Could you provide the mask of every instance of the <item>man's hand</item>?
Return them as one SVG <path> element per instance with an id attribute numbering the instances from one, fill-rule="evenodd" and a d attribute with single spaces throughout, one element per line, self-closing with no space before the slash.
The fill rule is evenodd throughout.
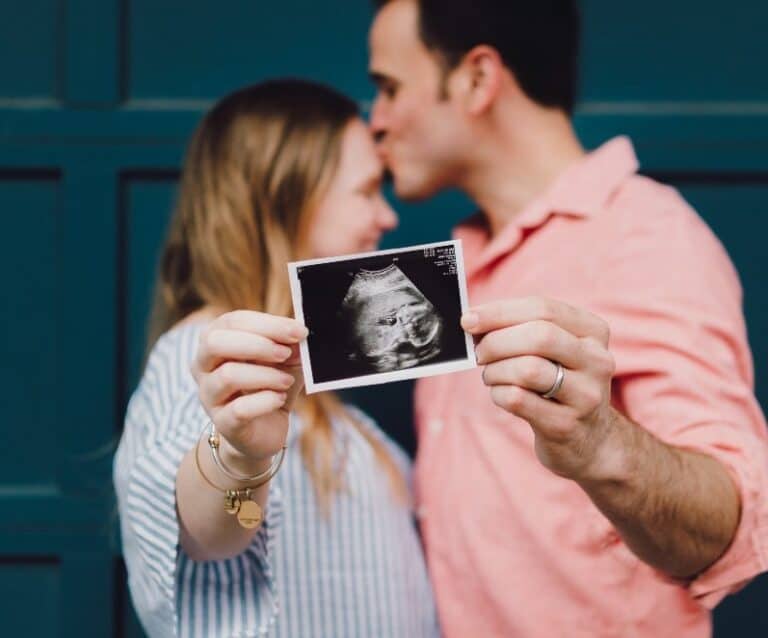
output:
<path id="1" fill-rule="evenodd" d="M 538 298 L 524 298 L 488 304 L 474 308 L 462 317 L 463 328 L 480 339 L 476 348 L 478 363 L 484 365 L 483 378 L 497 405 L 529 422 L 536 436 L 536 453 L 544 465 L 560 475 L 578 482 L 639 558 L 677 578 L 687 579 L 701 572 L 721 556 L 734 538 L 740 515 L 740 496 L 724 465 L 707 455 L 667 445 L 611 407 L 611 381 L 615 365 L 608 349 L 608 325 L 596 316 L 560 302 Z M 565 374 L 563 384 L 550 400 L 543 398 L 557 379 L 557 362 L 563 366 Z"/>
<path id="2" fill-rule="evenodd" d="M 576 480 L 586 480 L 611 471 L 611 465 L 621 461 L 607 443 L 610 439 L 614 415 L 610 400 L 611 380 L 614 370 L 614 359 L 608 350 L 609 330 L 607 322 L 586 311 L 555 300 L 531 297 L 496 302 L 474 307 L 462 317 L 462 327 L 479 339 L 476 350 L 478 364 L 484 366 L 483 379 L 497 405 L 527 421 L 535 432 L 537 454 L 543 464 L 558 474 Z M 557 380 L 557 363 L 564 367 L 563 384 L 550 400 L 542 397 Z"/>

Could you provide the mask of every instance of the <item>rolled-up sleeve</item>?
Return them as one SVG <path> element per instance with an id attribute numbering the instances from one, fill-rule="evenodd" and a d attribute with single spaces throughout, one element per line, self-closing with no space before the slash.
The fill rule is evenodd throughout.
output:
<path id="1" fill-rule="evenodd" d="M 613 394 L 617 407 L 633 420 L 667 443 L 706 454 L 718 460 L 728 470 L 741 497 L 741 516 L 735 537 L 724 555 L 688 585 L 691 595 L 703 606 L 713 608 L 724 596 L 740 588 L 753 577 L 768 568 L 768 439 L 765 420 L 754 394 L 752 362 L 741 307 L 741 291 L 737 274 L 721 245 L 699 218 L 672 194 L 669 210 L 635 211 L 636 215 L 626 222 L 620 245 L 615 248 L 615 257 L 598 288 L 595 309 L 611 326 L 611 348 L 617 364 Z"/>
<path id="2" fill-rule="evenodd" d="M 179 544 L 179 529 L 175 493 L 176 475 L 183 457 L 195 445 L 207 420 L 194 392 L 177 399 L 161 419 L 154 421 L 153 403 L 144 396 L 148 389 L 139 388 L 129 406 L 124 433 L 115 458 L 114 477 L 120 515 L 123 550 L 131 595 L 139 618 L 150 636 L 185 636 L 184 623 L 207 623 L 204 635 L 223 635 L 220 623 L 225 622 L 232 635 L 251 634 L 274 622 L 277 611 L 276 588 L 270 558 L 281 516 L 277 490 L 271 490 L 264 523 L 246 552 L 230 560 L 195 562 L 186 556 Z M 215 619 L 204 613 L 209 607 L 226 611 L 237 607 L 245 610 L 247 605 L 249 611 Z M 188 595 L 194 589 L 195 601 Z M 234 600 L 248 595 L 249 600 Z"/>

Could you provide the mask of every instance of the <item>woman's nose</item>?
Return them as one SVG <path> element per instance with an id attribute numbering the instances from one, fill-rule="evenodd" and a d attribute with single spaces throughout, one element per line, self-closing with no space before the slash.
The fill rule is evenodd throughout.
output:
<path id="1" fill-rule="evenodd" d="M 399 220 L 397 215 L 393 209 L 383 200 L 381 206 L 379 207 L 377 219 L 379 226 L 383 231 L 388 231 L 392 230 L 398 226 Z"/>

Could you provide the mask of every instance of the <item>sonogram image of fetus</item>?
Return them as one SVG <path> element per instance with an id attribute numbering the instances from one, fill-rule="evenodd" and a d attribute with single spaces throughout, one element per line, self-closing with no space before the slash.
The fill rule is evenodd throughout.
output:
<path id="1" fill-rule="evenodd" d="M 443 331 L 443 321 L 432 304 L 409 278 L 394 263 L 383 269 L 374 271 L 361 269 L 355 275 L 342 303 L 342 313 L 350 330 L 351 347 L 348 358 L 368 365 L 376 372 L 387 372 L 412 367 L 429 361 L 441 352 L 441 338 Z"/>

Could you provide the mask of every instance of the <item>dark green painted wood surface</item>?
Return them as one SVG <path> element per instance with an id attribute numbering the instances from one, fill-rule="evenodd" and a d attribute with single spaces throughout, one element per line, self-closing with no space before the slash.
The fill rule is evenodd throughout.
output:
<path id="1" fill-rule="evenodd" d="M 4 412 L 0 492 L 0 606 L 4 636 L 141 636 L 127 601 L 109 482 L 111 454 L 120 431 L 123 411 L 140 367 L 150 283 L 187 136 L 209 101 L 240 85 L 274 75 L 302 75 L 329 82 L 365 103 L 372 95 L 366 79 L 365 37 L 370 13 L 368 2 L 284 0 L 280 3 L 238 0 L 223 5 L 195 0 L 26 0 L 20 3 L 3 0 L 0 4 L 0 212 L 3 224 L 0 275 L 2 279 L 0 402 Z M 585 0 L 583 88 L 576 126 L 590 148 L 619 132 L 633 136 L 645 171 L 678 186 L 722 239 L 742 275 L 760 399 L 768 407 L 768 286 L 765 279 L 768 190 L 768 88 L 763 67 L 768 57 L 768 3 L 752 0 L 725 7 L 716 3 L 647 1 L 640 4 Z M 424 206 L 398 205 L 402 224 L 385 243 L 386 247 L 442 239 L 471 206 L 463 197 L 448 194 Z M 717 638 L 768 635 L 768 581 L 764 576 L 721 606 L 715 615 Z M 353 393 L 399 440 L 412 449 L 408 382 Z"/>

